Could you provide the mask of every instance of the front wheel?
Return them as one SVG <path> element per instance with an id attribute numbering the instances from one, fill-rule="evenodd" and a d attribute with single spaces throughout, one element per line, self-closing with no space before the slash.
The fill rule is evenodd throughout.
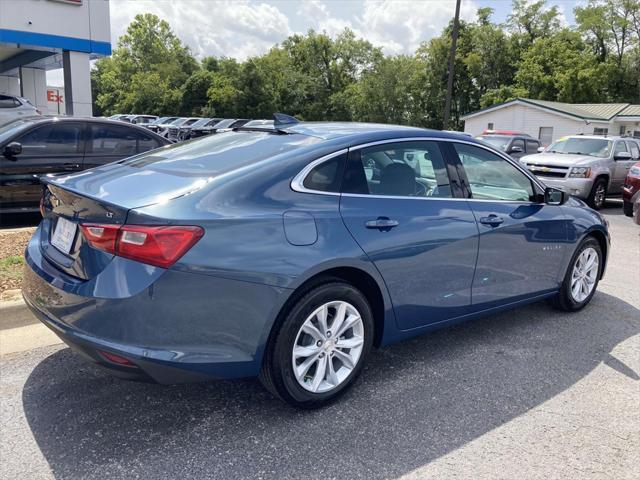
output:
<path id="1" fill-rule="evenodd" d="M 603 265 L 603 257 L 600 245 L 596 239 L 592 237 L 588 237 L 583 241 L 574 254 L 568 268 L 561 288 L 557 295 L 551 300 L 553 305 L 560 310 L 569 311 L 577 311 L 585 307 L 591 300 L 596 291 Z"/>
<path id="2" fill-rule="evenodd" d="M 373 315 L 366 297 L 352 285 L 339 281 L 330 280 L 314 288 L 299 299 L 289 311 L 267 349 L 260 377 L 262 384 L 270 391 L 291 405 L 301 408 L 317 408 L 335 399 L 349 388 L 360 372 L 373 343 Z"/>
<path id="3" fill-rule="evenodd" d="M 606 180 L 603 178 L 598 178 L 595 182 L 587 199 L 587 204 L 592 208 L 596 210 L 601 209 L 604 205 L 606 196 L 607 184 Z"/>

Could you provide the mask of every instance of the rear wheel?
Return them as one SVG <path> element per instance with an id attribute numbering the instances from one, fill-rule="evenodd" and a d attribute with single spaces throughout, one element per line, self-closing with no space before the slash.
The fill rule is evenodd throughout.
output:
<path id="1" fill-rule="evenodd" d="M 367 298 L 352 285 L 339 281 L 329 281 L 314 288 L 299 299 L 289 311 L 267 349 L 260 379 L 266 388 L 291 405 L 302 408 L 317 408 L 335 399 L 350 387 L 360 372 L 373 343 L 373 316 Z"/>
<path id="2" fill-rule="evenodd" d="M 598 178 L 595 182 L 590 193 L 589 197 L 587 198 L 587 202 L 590 207 L 596 210 L 598 210 L 602 208 L 604 204 L 606 196 L 607 183 L 605 178 Z"/>
<path id="3" fill-rule="evenodd" d="M 631 202 L 623 201 L 623 211 L 624 215 L 628 217 L 632 217 L 633 215 L 633 203 Z"/>
<path id="4" fill-rule="evenodd" d="M 559 292 L 552 300 L 552 304 L 558 309 L 566 311 L 578 311 L 587 305 L 591 300 L 596 291 L 603 265 L 603 257 L 601 247 L 597 240 L 592 237 L 588 237 L 583 241 L 574 254 L 567 270 L 563 283 Z"/>

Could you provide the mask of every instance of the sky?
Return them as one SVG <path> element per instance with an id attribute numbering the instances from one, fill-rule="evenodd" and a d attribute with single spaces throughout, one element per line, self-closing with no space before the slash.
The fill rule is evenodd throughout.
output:
<path id="1" fill-rule="evenodd" d="M 219 0 L 110 0 L 112 46 L 117 47 L 117 40 L 138 13 L 153 13 L 168 21 L 179 38 L 190 47 L 197 59 L 209 55 L 233 57 L 241 60 L 264 53 L 291 34 L 304 33 L 311 28 L 335 36 L 347 26 L 359 36 L 382 48 L 386 54 L 413 53 L 420 43 L 438 35 L 454 15 L 456 0 Z M 487 6 L 494 9 L 493 21 L 504 22 L 511 10 L 511 0 L 463 0 L 461 6 L 461 19 L 474 20 L 476 9 Z M 548 0 L 549 5 L 557 5 L 566 24 L 573 24 L 573 8 L 585 0 Z M 62 71 L 51 71 L 47 76 L 49 85 L 62 85 Z"/>

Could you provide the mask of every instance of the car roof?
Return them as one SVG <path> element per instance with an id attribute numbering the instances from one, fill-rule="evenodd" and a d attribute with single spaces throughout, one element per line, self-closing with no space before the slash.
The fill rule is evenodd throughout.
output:
<path id="1" fill-rule="evenodd" d="M 589 139 L 612 140 L 633 140 L 637 141 L 639 140 L 632 137 L 622 136 L 617 136 L 611 135 L 613 136 L 593 135 L 583 135 L 578 134 L 574 135 L 569 135 L 557 140 L 558 141 L 564 138 L 584 138 Z"/>
<path id="2" fill-rule="evenodd" d="M 296 133 L 320 138 L 326 140 L 345 138 L 356 139 L 357 137 L 370 138 L 378 137 L 383 138 L 400 138 L 404 136 L 409 137 L 427 137 L 453 139 L 463 139 L 467 141 L 473 140 L 469 137 L 461 134 L 401 125 L 369 123 L 347 122 L 301 122 L 289 125 L 281 125 L 276 128 L 287 133 Z M 263 129 L 269 132 L 272 128 L 256 126 L 256 129 Z"/>

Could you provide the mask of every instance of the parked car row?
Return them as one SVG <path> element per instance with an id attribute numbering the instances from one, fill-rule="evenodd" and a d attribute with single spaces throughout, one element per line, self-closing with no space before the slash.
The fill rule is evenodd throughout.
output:
<path id="1" fill-rule="evenodd" d="M 40 178 L 52 174 L 77 172 L 116 161 L 169 144 L 170 141 L 140 126 L 106 119 L 91 118 L 33 116 L 19 119 L 0 127 L 0 213 L 13 213 L 38 211 L 41 194 Z"/>
<path id="2" fill-rule="evenodd" d="M 236 128 L 243 125 L 249 121 L 249 119 L 236 119 L 189 117 L 158 117 L 150 115 L 129 115 L 118 114 L 110 116 L 109 119 L 122 121 L 141 125 L 163 137 L 173 142 L 183 141 L 208 135 L 222 130 Z"/>
<path id="3" fill-rule="evenodd" d="M 508 130 L 486 130 L 476 138 L 497 148 L 517 159 L 529 170 L 549 186 L 561 189 L 571 195 L 580 198 L 596 210 L 602 208 L 607 197 L 623 197 L 624 215 L 633 216 L 634 204 L 640 202 L 639 184 L 640 166 L 640 141 L 630 136 L 572 135 L 563 137 L 545 148 L 541 146 L 540 141 L 525 133 Z"/>

